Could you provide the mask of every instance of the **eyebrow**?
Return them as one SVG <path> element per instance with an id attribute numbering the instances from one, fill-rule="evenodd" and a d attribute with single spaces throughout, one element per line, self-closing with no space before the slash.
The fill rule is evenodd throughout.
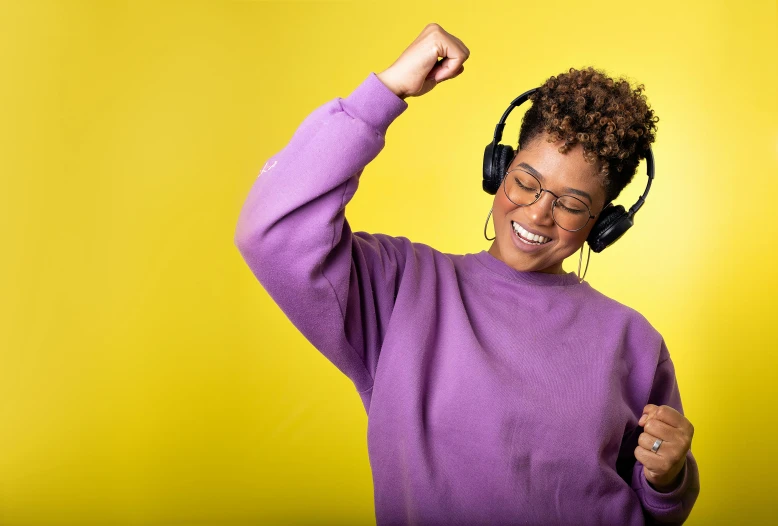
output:
<path id="1" fill-rule="evenodd" d="M 521 162 L 516 166 L 524 168 L 533 175 L 542 181 L 544 179 L 543 175 L 538 172 L 531 166 L 524 162 Z M 590 195 L 586 192 L 570 187 L 566 187 L 562 190 L 585 197 L 592 203 L 592 199 Z"/>

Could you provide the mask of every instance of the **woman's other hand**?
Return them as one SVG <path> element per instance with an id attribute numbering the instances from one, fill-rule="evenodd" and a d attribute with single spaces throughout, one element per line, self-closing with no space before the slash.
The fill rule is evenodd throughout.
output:
<path id="1" fill-rule="evenodd" d="M 675 409 L 667 405 L 658 406 L 653 404 L 649 404 L 644 407 L 643 414 L 637 424 L 643 426 L 644 432 L 638 437 L 638 445 L 635 450 L 635 458 L 643 464 L 646 479 L 658 492 L 670 492 L 679 485 L 678 476 L 684 467 L 687 453 L 690 449 L 694 428 L 690 421 Z M 663 440 L 656 453 L 651 450 L 657 438 Z"/>
<path id="2" fill-rule="evenodd" d="M 457 76 L 463 72 L 464 68 L 463 63 L 469 58 L 470 52 L 461 40 L 446 31 L 439 24 L 431 23 L 425 27 L 421 33 L 406 49 L 394 63 L 376 76 L 399 97 L 403 99 L 407 97 L 418 97 L 430 91 L 439 83 Z M 444 58 L 438 62 L 439 56 Z"/>

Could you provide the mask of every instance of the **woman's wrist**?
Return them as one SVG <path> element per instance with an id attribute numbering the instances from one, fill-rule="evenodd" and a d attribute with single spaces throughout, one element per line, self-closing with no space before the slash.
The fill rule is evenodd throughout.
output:
<path id="1" fill-rule="evenodd" d="M 390 76 L 384 71 L 376 75 L 381 82 L 397 96 L 403 100 L 407 97 L 400 88 L 396 87 Z"/>
<path id="2" fill-rule="evenodd" d="M 650 487 L 657 491 L 661 493 L 670 493 L 675 490 L 680 486 L 683 479 L 684 471 L 686 468 L 685 463 L 682 468 L 676 475 L 672 481 L 666 484 L 656 485 L 647 480 Z"/>

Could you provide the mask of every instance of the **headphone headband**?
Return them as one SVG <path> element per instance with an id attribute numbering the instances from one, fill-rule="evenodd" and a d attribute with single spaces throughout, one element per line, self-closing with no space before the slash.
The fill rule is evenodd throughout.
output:
<path id="1" fill-rule="evenodd" d="M 528 97 L 540 88 L 532 88 L 515 98 L 510 104 L 503 114 L 495 129 L 493 143 L 496 146 L 502 138 L 502 133 L 508 116 L 514 108 L 519 106 L 530 98 Z"/>

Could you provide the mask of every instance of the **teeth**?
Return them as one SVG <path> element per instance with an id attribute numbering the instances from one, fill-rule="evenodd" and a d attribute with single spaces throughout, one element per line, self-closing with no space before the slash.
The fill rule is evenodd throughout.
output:
<path id="1" fill-rule="evenodd" d="M 515 222 L 511 222 L 514 229 L 520 236 L 528 240 L 538 243 L 544 243 L 550 240 L 550 238 L 543 236 L 536 235 L 529 232 L 516 223 Z"/>

